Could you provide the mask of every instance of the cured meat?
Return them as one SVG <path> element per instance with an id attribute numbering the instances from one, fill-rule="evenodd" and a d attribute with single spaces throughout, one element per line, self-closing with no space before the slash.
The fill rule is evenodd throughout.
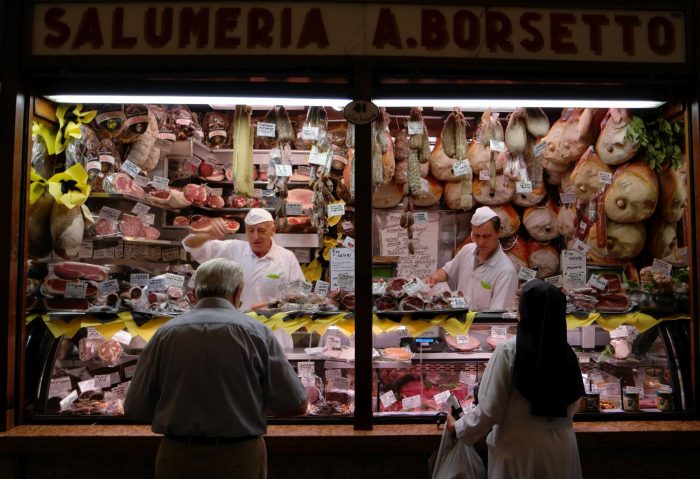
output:
<path id="1" fill-rule="evenodd" d="M 98 356 L 100 360 L 108 362 L 113 362 L 118 359 L 122 352 L 122 346 L 117 341 L 113 340 L 108 340 L 101 343 L 98 348 Z"/>
<path id="2" fill-rule="evenodd" d="M 612 221 L 624 223 L 630 223 L 642 221 L 650 217 L 656 208 L 659 195 L 659 188 L 657 176 L 645 162 L 641 160 L 629 163 L 625 163 L 614 172 L 612 183 L 605 195 L 604 204 L 606 215 Z"/>
<path id="3" fill-rule="evenodd" d="M 466 335 L 464 339 L 455 337 L 449 334 L 445 334 L 444 339 L 448 346 L 452 349 L 456 351 L 463 351 L 461 352 L 471 351 L 479 348 L 481 345 L 478 339 L 473 336 Z"/>
<path id="4" fill-rule="evenodd" d="M 517 271 L 522 267 L 529 268 L 527 243 L 523 239 L 516 235 L 512 236 L 513 237 L 501 239 L 501 246 Z"/>
<path id="5" fill-rule="evenodd" d="M 88 263 L 75 262 L 65 261 L 65 262 L 54 263 L 53 273 L 60 278 L 70 280 L 81 279 L 86 280 L 90 280 L 98 282 L 102 282 L 108 279 L 109 273 L 107 269 L 101 266 Z"/>
<path id="6" fill-rule="evenodd" d="M 42 285 L 42 293 L 53 296 L 60 295 L 64 295 L 67 284 L 75 284 L 77 280 L 67 280 L 59 278 L 46 278 Z M 98 291 L 97 287 L 91 283 L 84 283 L 87 285 L 86 292 L 86 297 L 91 298 L 95 297 Z"/>
<path id="7" fill-rule="evenodd" d="M 191 220 L 187 217 L 183 216 L 176 216 L 173 221 L 173 225 L 176 226 L 182 226 L 189 225 Z"/>
<path id="8" fill-rule="evenodd" d="M 145 226 L 143 229 L 146 238 L 151 240 L 160 238 L 160 234 L 161 234 L 159 230 L 154 227 L 150 226 Z"/>
<path id="9" fill-rule="evenodd" d="M 542 109 L 538 108 L 529 107 L 525 109 L 525 121 L 527 130 L 533 137 L 537 138 L 545 136 L 549 130 L 550 126 L 548 117 L 547 116 Z"/>
<path id="10" fill-rule="evenodd" d="M 209 177 L 213 175 L 215 170 L 214 165 L 208 162 L 201 162 L 198 168 L 198 172 L 199 176 L 205 178 Z"/>
<path id="11" fill-rule="evenodd" d="M 385 359 L 402 361 L 406 361 L 411 359 L 413 355 L 410 350 L 403 348 L 394 347 L 392 348 L 385 348 L 383 351 L 383 355 Z"/>
<path id="12" fill-rule="evenodd" d="M 346 294 L 345 294 L 342 301 L 342 304 L 346 310 L 354 310 L 355 306 L 355 294 L 351 292 L 350 292 Z"/>
<path id="13" fill-rule="evenodd" d="M 584 201 L 588 201 L 605 186 L 601 183 L 599 175 L 601 172 L 611 174 L 612 172 L 609 166 L 603 163 L 597 153 L 590 147 L 582 156 L 576 165 L 570 177 L 573 191 L 577 198 Z"/>
<path id="14" fill-rule="evenodd" d="M 149 124 L 148 109 L 145 105 L 139 104 L 126 105 L 124 109 L 125 117 L 124 128 L 119 137 L 119 141 L 123 143 L 130 143 L 135 140 L 147 130 Z"/>
<path id="15" fill-rule="evenodd" d="M 169 296 L 165 293 L 155 292 L 149 292 L 147 298 L 150 304 L 166 302 Z"/>
<path id="16" fill-rule="evenodd" d="M 209 207 L 214 208 L 223 208 L 225 204 L 224 200 L 221 196 L 217 196 L 211 195 L 208 199 L 207 203 Z"/>
<path id="17" fill-rule="evenodd" d="M 549 241 L 559 236 L 558 215 L 558 208 L 552 201 L 548 201 L 545 206 L 527 208 L 523 215 L 523 223 L 527 231 L 534 240 L 541 241 Z"/>
<path id="18" fill-rule="evenodd" d="M 538 204 L 543 201 L 546 196 L 546 190 L 544 184 L 540 184 L 539 186 L 533 186 L 532 191 L 527 193 L 520 193 L 516 192 L 512 201 L 515 205 L 523 207 L 529 207 L 534 206 Z"/>
<path id="19" fill-rule="evenodd" d="M 543 279 L 557 274 L 559 270 L 560 259 L 559 252 L 554 246 L 548 243 L 542 243 L 531 241 L 527 245 L 529 255 L 528 258 L 529 267 L 537 270 L 537 278 Z"/>
<path id="20" fill-rule="evenodd" d="M 462 198 L 462 182 L 446 182 L 444 185 L 443 196 L 445 203 L 449 209 L 456 210 L 461 210 Z M 472 203 L 474 202 L 472 199 Z M 472 197 L 473 200 L 473 194 Z"/>
<path id="21" fill-rule="evenodd" d="M 83 215 L 82 208 L 77 206 L 70 209 L 60 203 L 54 202 L 51 212 L 51 218 L 50 229 L 53 246 L 55 253 L 64 258 L 70 258 L 75 257 L 79 254 L 80 248 L 83 238 L 85 225 Z"/>
<path id="22" fill-rule="evenodd" d="M 496 176 L 496 187 L 492 188 L 489 181 L 484 181 L 476 179 L 473 180 L 473 194 L 474 200 L 478 203 L 491 206 L 498 205 L 502 205 L 510 202 L 515 197 L 515 184 L 509 179 L 503 175 Z"/>
<path id="23" fill-rule="evenodd" d="M 603 163 L 611 165 L 618 165 L 626 162 L 633 158 L 637 152 L 639 147 L 639 141 L 626 140 L 627 128 L 633 118 L 628 109 L 609 109 L 601 124 L 602 130 L 596 142 L 596 148 Z"/>
<path id="24" fill-rule="evenodd" d="M 233 147 L 234 151 L 233 165 L 233 169 L 237 192 L 249 196 L 253 196 L 254 191 L 253 168 L 253 129 L 251 126 L 251 121 L 252 108 L 249 106 L 237 105 L 235 110 L 234 119 Z"/>
<path id="25" fill-rule="evenodd" d="M 421 184 L 421 192 L 413 197 L 413 205 L 420 207 L 428 207 L 437 204 L 441 199 L 443 191 L 443 186 L 439 181 L 429 176 L 427 179 L 421 178 L 420 182 Z"/>
<path id="26" fill-rule="evenodd" d="M 438 139 L 436 144 L 432 151 L 429 162 L 430 172 L 435 178 L 441 181 L 458 181 L 462 178 L 454 175 L 453 168 L 456 159 L 450 158 L 444 151 L 442 145 L 442 140 Z"/>
<path id="27" fill-rule="evenodd" d="M 500 219 L 501 223 L 500 231 L 498 233 L 498 238 L 505 238 L 514 235 L 520 227 L 521 223 L 520 217 L 513 207 L 509 203 L 504 205 L 493 207 L 493 211 L 497 213 Z"/>
<path id="28" fill-rule="evenodd" d="M 510 114 L 505 132 L 505 142 L 509 152 L 515 156 L 520 155 L 524 155 L 527 145 L 527 128 L 525 122 L 525 108 L 518 108 Z"/>
<path id="29" fill-rule="evenodd" d="M 655 215 L 648 225 L 648 236 L 647 249 L 653 258 L 663 259 L 672 254 L 677 247 L 677 236 L 675 224 L 667 222 L 661 215 Z"/>
<path id="30" fill-rule="evenodd" d="M 372 199 L 372 206 L 375 208 L 393 208 L 400 204 L 405 195 L 403 186 L 391 182 L 390 184 L 380 186 L 374 193 Z"/>
<path id="31" fill-rule="evenodd" d="M 574 238 L 578 227 L 577 214 L 575 203 L 565 204 L 560 206 L 557 218 L 557 223 L 559 227 L 559 231 L 562 236 L 568 239 Z"/>
<path id="32" fill-rule="evenodd" d="M 388 293 L 396 297 L 400 297 L 404 295 L 403 287 L 408 282 L 402 278 L 395 278 L 390 281 L 387 289 Z"/>
<path id="33" fill-rule="evenodd" d="M 665 221 L 671 223 L 676 223 L 682 219 L 688 200 L 688 193 L 685 184 L 684 174 L 680 171 L 672 168 L 669 168 L 659 173 L 659 185 L 660 189 L 659 210 Z"/>
<path id="34" fill-rule="evenodd" d="M 611 339 L 610 344 L 614 350 L 614 358 L 623 360 L 630 356 L 632 349 L 631 345 L 626 338 L 618 338 L 616 339 Z M 605 309 L 609 309 L 606 304 L 602 306 Z M 602 308 L 600 303 L 598 305 L 598 309 Z M 621 310 L 628 309 L 625 308 Z"/>
<path id="35" fill-rule="evenodd" d="M 577 109 L 564 109 L 560 119 L 558 119 L 544 138 L 547 144 L 544 154 L 545 164 L 555 164 L 563 167 L 579 159 L 593 141 L 597 134 L 600 112 L 594 109 Z"/>
<path id="36" fill-rule="evenodd" d="M 395 139 L 394 144 L 394 154 L 396 163 L 403 162 L 407 161 L 408 157 L 408 150 L 409 148 L 408 143 L 409 139 L 407 131 L 405 128 L 401 128 L 398 132 Z"/>
<path id="37" fill-rule="evenodd" d="M 628 310 L 630 305 L 628 296 L 626 294 L 618 293 L 603 293 L 596 295 L 597 304 L 596 305 L 596 309 L 601 312 L 623 312 Z"/>
<path id="38" fill-rule="evenodd" d="M 374 302 L 374 309 L 377 311 L 393 311 L 397 309 L 398 305 L 398 301 L 393 297 L 389 295 L 384 295 L 377 298 Z"/>
<path id="39" fill-rule="evenodd" d="M 197 231 L 208 231 L 211 225 L 211 218 L 204 216 L 200 216 L 195 219 L 194 216 L 190 224 L 190 229 Z"/>
<path id="40" fill-rule="evenodd" d="M 619 223 L 609 220 L 606 225 L 607 233 L 607 242 L 605 247 L 599 247 L 597 243 L 597 228 L 595 225 L 591 227 L 587 242 L 591 248 L 590 252 L 600 256 L 615 259 L 628 259 L 636 257 L 643 250 L 646 240 L 646 235 L 644 224 L 640 222 L 636 223 Z"/>
<path id="41" fill-rule="evenodd" d="M 156 166 L 160 157 L 160 152 L 155 145 L 158 136 L 159 130 L 156 118 L 153 114 L 149 112 L 148 117 L 148 129 L 132 143 L 125 159 L 133 163 L 146 172 L 153 170 Z"/>
<path id="42" fill-rule="evenodd" d="M 53 245 L 51 234 L 51 218 L 54 200 L 47 187 L 35 203 L 29 206 L 29 218 L 28 222 L 29 242 L 29 255 L 34 258 L 40 258 L 46 256 L 51 252 Z"/>
<path id="43" fill-rule="evenodd" d="M 491 151 L 489 146 L 483 146 L 477 141 L 473 141 L 468 145 L 467 155 L 470 165 L 475 176 L 476 176 L 482 171 L 488 172 L 491 155 Z M 502 171 L 506 163 L 507 156 L 505 152 L 494 152 L 496 171 L 498 172 Z"/>
<path id="44" fill-rule="evenodd" d="M 62 297 L 50 298 L 46 297 L 44 300 L 44 305 L 47 310 L 52 311 L 87 311 L 90 306 L 88 299 L 76 298 L 66 298 Z"/>
<path id="45" fill-rule="evenodd" d="M 193 184 L 189 184 L 184 187 L 184 195 L 187 200 L 193 203 L 204 203 L 207 198 L 207 191 L 205 185 Z"/>
<path id="46" fill-rule="evenodd" d="M 302 211 L 309 211 L 313 209 L 313 191 L 309 189 L 303 188 L 290 189 L 287 196 L 287 203 L 293 203 L 302 205 Z"/>
<path id="47" fill-rule="evenodd" d="M 187 200 L 183 192 L 174 188 L 170 188 L 170 195 L 165 204 L 170 207 L 175 209 L 184 208 L 191 205 L 191 202 Z"/>
<path id="48" fill-rule="evenodd" d="M 117 234 L 117 222 L 101 217 L 95 224 L 95 232 L 100 236 L 111 236 Z"/>

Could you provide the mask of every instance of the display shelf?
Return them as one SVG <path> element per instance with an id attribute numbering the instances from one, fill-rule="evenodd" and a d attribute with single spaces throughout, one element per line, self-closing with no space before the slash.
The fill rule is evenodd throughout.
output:
<path id="1" fill-rule="evenodd" d="M 181 246 L 181 241 L 177 240 L 170 240 L 150 239 L 117 235 L 112 236 L 98 237 L 84 239 L 84 241 L 100 242 L 121 241 L 126 243 L 167 246 Z"/>
<path id="2" fill-rule="evenodd" d="M 226 207 L 220 208 L 213 208 L 196 204 L 193 204 L 192 207 L 196 209 L 209 212 L 232 213 L 248 213 L 251 208 L 230 208 Z M 273 212 L 275 211 L 275 208 L 269 207 L 263 207 L 266 211 Z"/>
<path id="3" fill-rule="evenodd" d="M 128 355 L 122 354 L 117 361 L 111 362 L 104 361 L 97 359 L 92 359 L 85 361 L 77 359 L 60 359 L 56 360 L 56 368 L 67 368 L 88 367 L 93 366 L 93 370 L 96 367 L 116 367 L 129 362 L 138 360 L 139 356 L 137 355 Z"/>
<path id="4" fill-rule="evenodd" d="M 88 199 L 109 199 L 116 200 L 125 199 L 145 204 L 151 207 L 173 212 L 180 213 L 181 209 L 189 207 L 190 206 L 185 206 L 182 208 L 175 208 L 150 200 L 147 196 L 143 198 L 138 198 L 130 195 L 126 195 L 118 193 L 92 192 Z"/>
<path id="5" fill-rule="evenodd" d="M 171 157 L 185 157 L 196 156 L 202 160 L 222 165 L 231 163 L 233 156 L 233 149 L 212 149 L 195 139 L 191 139 L 175 143 L 168 156 Z M 267 165 L 269 162 L 269 149 L 253 149 L 253 163 L 256 165 Z M 292 150 L 292 165 L 308 165 L 309 150 Z"/>

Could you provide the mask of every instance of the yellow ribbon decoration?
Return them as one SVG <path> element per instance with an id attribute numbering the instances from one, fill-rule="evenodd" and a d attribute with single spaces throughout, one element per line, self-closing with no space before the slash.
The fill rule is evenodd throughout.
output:
<path id="1" fill-rule="evenodd" d="M 43 314 L 42 318 L 52 335 L 56 338 L 63 336 L 69 339 L 73 337 L 80 329 L 83 320 L 83 316 L 74 317 L 71 321 L 67 323 L 61 319 L 52 319 L 49 314 Z"/>
<path id="2" fill-rule="evenodd" d="M 88 176 L 87 172 L 81 164 L 75 164 L 62 173 L 58 173 L 52 176 L 48 181 L 49 191 L 56 201 L 70 209 L 83 204 L 90 194 L 90 186 L 87 184 Z"/>
<path id="3" fill-rule="evenodd" d="M 97 111 L 82 111 L 83 106 L 79 104 L 75 105 L 62 104 L 57 107 L 56 114 L 59 121 L 59 128 L 55 138 L 55 150 L 56 154 L 63 152 L 66 148 L 71 138 L 79 139 L 82 135 L 80 129 L 80 125 L 90 123 L 96 116 Z"/>
<path id="4" fill-rule="evenodd" d="M 43 140 L 46 145 L 48 154 L 53 156 L 56 152 L 55 144 L 56 142 L 56 131 L 45 125 L 38 122 L 34 121 L 32 125 L 32 134 L 36 136 L 40 136 Z"/>
<path id="5" fill-rule="evenodd" d="M 335 327 L 347 336 L 354 334 L 355 330 L 355 323 L 354 318 L 350 319 L 344 319 L 339 320 L 335 325 Z"/>
<path id="6" fill-rule="evenodd" d="M 326 333 L 329 327 L 335 325 L 345 318 L 346 313 L 341 313 L 326 317 L 314 317 L 313 320 L 306 328 L 309 333 L 316 332 L 322 336 Z"/>
<path id="7" fill-rule="evenodd" d="M 283 321 L 277 325 L 276 329 L 281 329 L 290 335 L 309 324 L 312 320 L 310 316 L 302 316 L 291 320 Z"/>
<path id="8" fill-rule="evenodd" d="M 128 331 L 133 336 L 141 336 L 146 342 L 150 341 L 153 336 L 160 327 L 173 318 L 167 317 L 158 317 L 148 321 L 140 326 L 139 327 L 133 319 L 124 321 Z"/>
<path id="9" fill-rule="evenodd" d="M 46 188 L 47 184 L 47 180 L 38 174 L 32 166 L 31 171 L 31 180 L 29 192 L 29 197 L 30 205 L 33 205 L 43 194 Z"/>
<path id="10" fill-rule="evenodd" d="M 595 323 L 607 331 L 611 331 L 623 324 L 633 325 L 641 333 L 657 325 L 663 321 L 683 319 L 690 319 L 689 315 L 680 314 L 658 318 L 639 312 L 634 312 L 625 314 L 609 315 L 604 316 L 599 313 L 590 313 L 586 318 L 582 318 L 572 315 L 567 315 L 567 329 L 572 330 L 580 327 L 589 326 Z"/>
<path id="11" fill-rule="evenodd" d="M 319 261 L 316 257 L 315 259 L 306 265 L 301 266 L 306 281 L 311 282 L 321 279 L 323 269 Z"/>
<path id="12" fill-rule="evenodd" d="M 330 261 L 330 253 L 331 249 L 335 248 L 340 242 L 342 235 L 341 233 L 338 233 L 337 237 L 333 238 L 329 236 L 324 236 L 323 241 L 323 245 L 324 249 L 323 253 L 323 257 L 326 261 Z"/>

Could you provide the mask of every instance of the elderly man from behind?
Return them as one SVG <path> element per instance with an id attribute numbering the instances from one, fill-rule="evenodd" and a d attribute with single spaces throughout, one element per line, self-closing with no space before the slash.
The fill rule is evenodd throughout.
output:
<path id="1" fill-rule="evenodd" d="M 269 328 L 237 310 L 243 287 L 243 273 L 239 264 L 224 258 L 218 258 L 202 263 L 195 273 L 195 291 L 198 301 L 192 310 L 168 322 L 157 331 L 142 353 L 124 404 L 126 415 L 151 422 L 153 432 L 164 434 L 156 458 L 156 478 L 215 478 L 258 479 L 267 477 L 266 447 L 262 437 L 266 432 L 266 414 L 271 413 L 278 416 L 305 414 L 307 406 L 305 390 Z"/>

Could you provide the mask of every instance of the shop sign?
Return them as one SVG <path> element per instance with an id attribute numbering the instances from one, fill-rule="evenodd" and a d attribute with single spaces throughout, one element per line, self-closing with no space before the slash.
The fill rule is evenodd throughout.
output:
<path id="1" fill-rule="evenodd" d="M 143 2 L 85 3 L 38 3 L 33 10 L 33 34 L 31 51 L 33 55 L 279 55 L 427 57 L 436 58 L 475 58 L 623 62 L 684 63 L 686 59 L 685 12 L 679 11 L 627 10 L 439 5 L 417 5 L 346 3 L 250 3 L 198 2 L 194 4 Z"/>

